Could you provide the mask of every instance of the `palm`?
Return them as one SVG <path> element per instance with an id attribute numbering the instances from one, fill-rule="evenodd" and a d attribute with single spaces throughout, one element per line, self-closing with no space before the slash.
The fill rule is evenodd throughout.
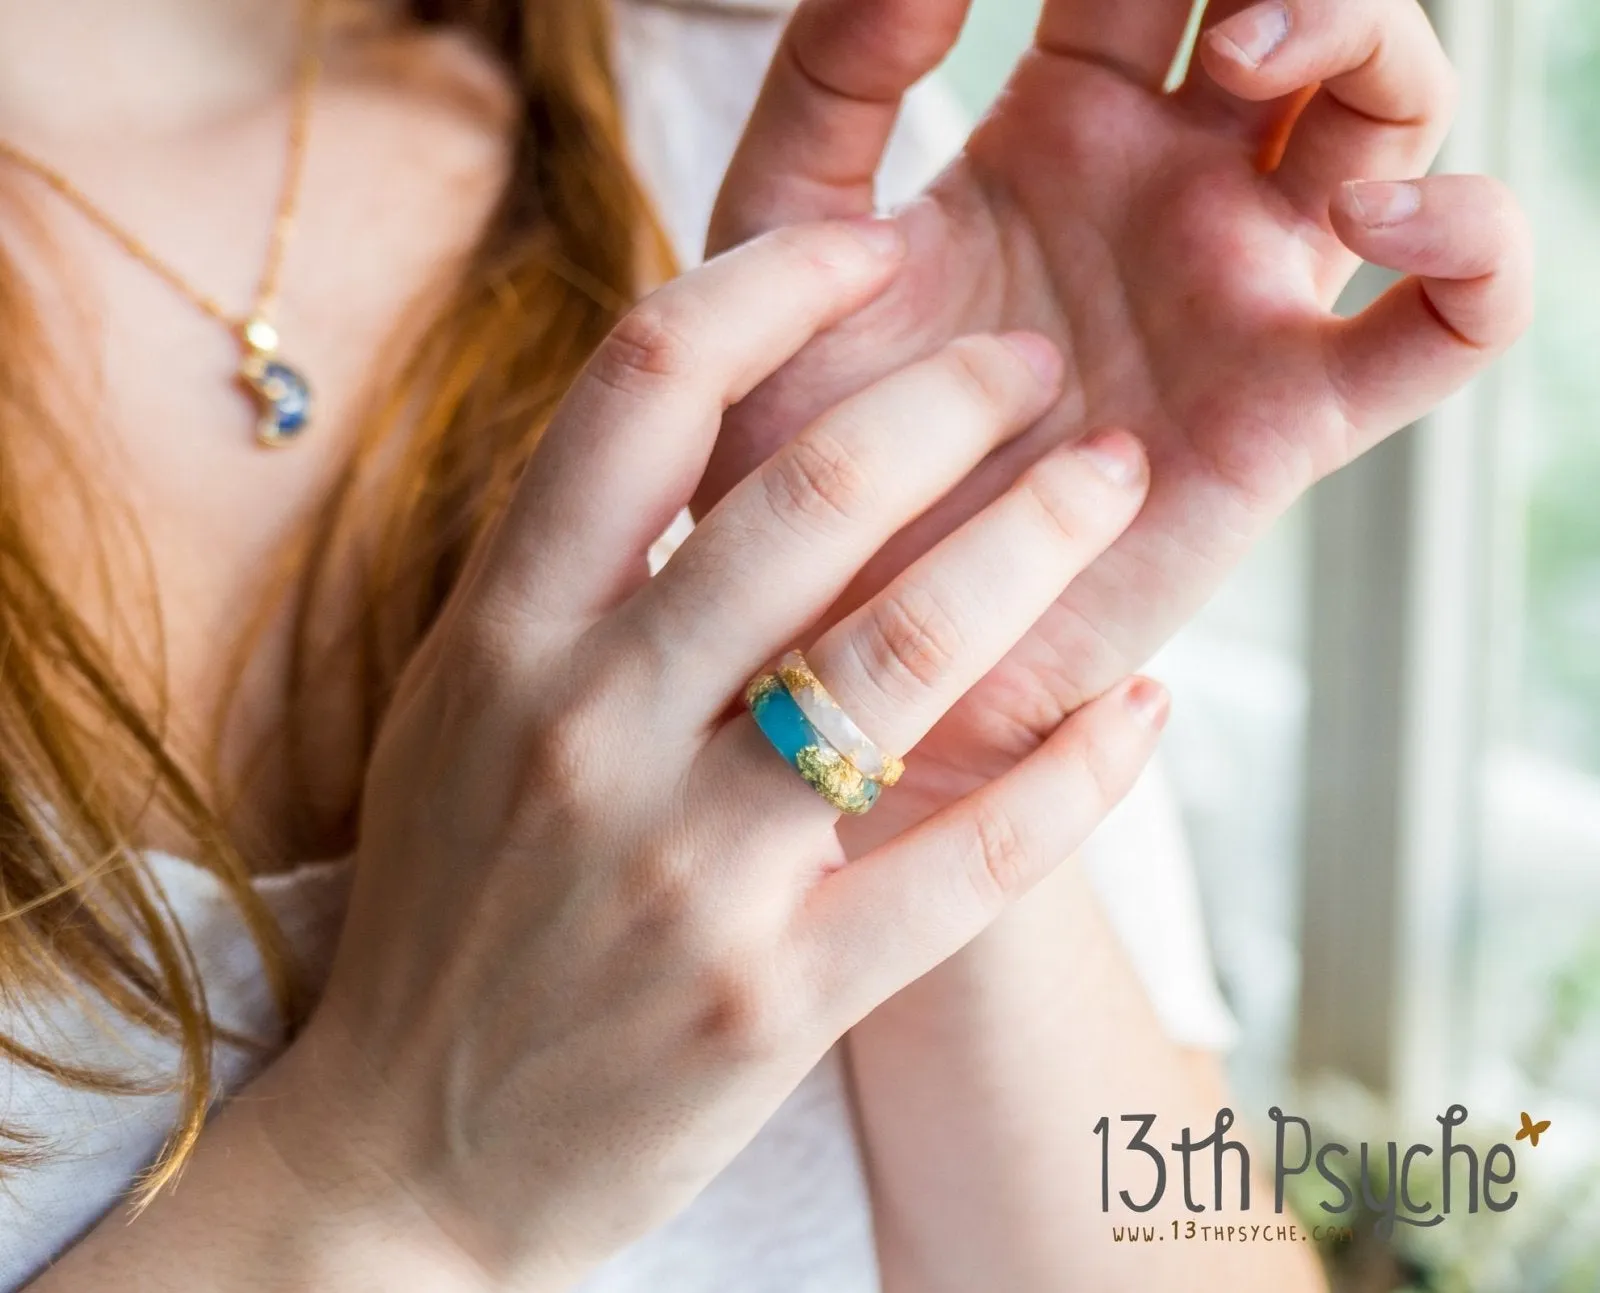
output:
<path id="1" fill-rule="evenodd" d="M 822 338 L 730 414 L 701 497 L 708 502 L 827 406 L 882 374 L 962 333 L 1027 328 L 1051 335 L 1068 355 L 1068 387 L 1056 410 L 902 534 L 865 572 L 847 602 L 853 605 L 991 499 L 1048 447 L 1099 426 L 1125 426 L 1145 440 L 1152 463 L 1152 493 L 1141 517 L 919 748 L 901 807 L 929 809 L 1014 764 L 1078 705 L 1136 667 L 1197 608 L 1254 539 L 1320 474 L 1342 464 L 1390 427 L 1366 425 L 1339 372 L 1328 307 L 1358 262 L 1328 227 L 1326 204 L 1310 215 L 1253 165 L 1259 141 L 1282 106 L 1226 108 L 1215 86 L 1169 98 L 1147 90 L 1103 61 L 1034 49 L 1019 65 L 997 107 L 974 133 L 960 160 L 902 215 L 912 250 L 896 286 L 868 310 Z M 1438 135 L 1417 144 L 1431 153 Z"/>
<path id="2" fill-rule="evenodd" d="M 963 318 L 960 326 L 1039 328 L 1052 334 L 1070 355 L 1075 381 L 1051 427 L 1052 435 L 1109 424 L 1125 425 L 1144 438 L 1156 469 L 1154 485 L 1188 496 L 1198 483 L 1227 484 L 1226 500 L 1269 513 L 1309 483 L 1314 464 L 1330 465 L 1347 457 L 1351 430 L 1340 414 L 1320 337 L 1327 308 L 1358 263 L 1329 230 L 1296 211 L 1252 166 L 1250 145 L 1226 124 L 1200 122 L 1189 105 L 1149 94 L 1099 67 L 1037 52 L 1018 69 L 1005 102 L 970 141 L 963 165 L 943 178 L 932 195 L 997 194 L 985 203 L 994 226 L 989 245 L 1009 248 L 998 264 L 1004 302 L 988 319 Z M 1060 129 L 1039 129 L 1053 115 Z"/>

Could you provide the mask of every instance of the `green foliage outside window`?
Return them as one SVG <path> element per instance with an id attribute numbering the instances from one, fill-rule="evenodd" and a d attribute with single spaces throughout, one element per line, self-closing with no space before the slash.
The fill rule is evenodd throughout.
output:
<path id="1" fill-rule="evenodd" d="M 1550 0 L 1544 191 L 1530 197 L 1540 229 L 1540 315 L 1532 338 L 1535 424 L 1526 429 L 1536 444 L 1528 534 L 1525 687 L 1531 708 L 1526 734 L 1557 754 L 1600 773 L 1600 439 L 1595 422 L 1600 415 L 1600 8 L 1591 0 Z"/>

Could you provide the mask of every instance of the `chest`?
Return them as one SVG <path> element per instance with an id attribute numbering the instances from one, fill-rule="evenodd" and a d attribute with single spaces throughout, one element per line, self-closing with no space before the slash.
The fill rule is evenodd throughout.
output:
<path id="1" fill-rule="evenodd" d="M 296 596 L 287 596 L 256 626 L 263 595 L 295 558 L 302 532 L 349 464 L 365 414 L 430 304 L 458 271 L 505 183 L 504 100 L 493 75 L 469 50 L 432 38 L 367 51 L 361 62 L 330 66 L 311 113 L 298 217 L 283 260 L 277 324 L 283 357 L 306 375 L 314 395 L 309 428 L 284 448 L 262 448 L 254 436 L 257 405 L 239 380 L 239 339 L 74 207 L 18 173 L 0 173 L 0 235 L 50 357 L 40 382 L 55 426 L 109 511 L 77 489 L 46 435 L 17 435 L 15 464 L 31 523 L 72 605 L 118 659 L 143 662 L 169 698 L 170 737 L 178 750 L 198 751 L 216 734 L 221 771 L 238 790 L 239 827 L 270 852 L 311 846 L 271 836 L 300 796 L 333 806 L 359 781 L 351 734 L 340 729 L 353 679 L 332 662 L 320 678 L 319 731 L 308 761 L 309 784 L 295 782 L 271 741 L 285 707 Z M 174 273 L 231 312 L 247 314 L 263 269 L 289 153 L 286 104 L 174 138 L 63 148 L 45 158 Z M 332 554 L 325 603 L 312 609 L 327 640 L 338 641 L 353 610 L 354 553 Z M 182 853 L 189 843 L 157 816 L 147 822 L 144 843 Z M 248 631 L 256 643 L 234 690 L 234 644 Z"/>

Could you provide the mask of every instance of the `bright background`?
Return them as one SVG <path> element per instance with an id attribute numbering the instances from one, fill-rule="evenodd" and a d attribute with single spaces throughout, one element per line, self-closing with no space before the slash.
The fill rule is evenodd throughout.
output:
<path id="1" fill-rule="evenodd" d="M 1438 0 L 1427 7 L 1465 78 L 1464 109 L 1441 170 L 1489 170 L 1512 182 L 1535 218 L 1541 250 L 1539 322 L 1510 360 L 1431 420 L 1317 489 L 1281 526 L 1196 625 L 1152 666 L 1173 685 L 1178 703 L 1166 746 L 1197 858 L 1218 974 L 1244 1034 L 1231 1063 L 1245 1110 L 1282 1102 L 1342 1138 L 1437 1142 L 1436 1114 L 1464 1102 L 1486 1141 L 1510 1140 L 1523 1108 L 1553 1124 L 1539 1150 L 1518 1146 L 1520 1204 L 1504 1216 L 1457 1217 L 1431 1231 L 1404 1234 L 1397 1254 L 1348 1254 L 1337 1272 L 1345 1289 L 1419 1288 L 1497 1293 L 1600 1289 L 1600 434 L 1600 5 L 1594 0 Z M 944 74 L 971 111 L 980 111 L 1031 34 L 1037 0 L 977 0 L 968 30 Z M 1379 284 L 1360 279 L 1350 294 L 1353 309 Z"/>

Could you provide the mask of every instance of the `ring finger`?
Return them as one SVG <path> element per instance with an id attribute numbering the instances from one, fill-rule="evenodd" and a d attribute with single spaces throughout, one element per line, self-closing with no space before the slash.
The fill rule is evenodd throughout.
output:
<path id="1" fill-rule="evenodd" d="M 1012 489 L 918 560 L 878 595 L 823 634 L 806 655 L 838 703 L 876 742 L 893 751 L 909 749 L 1021 640 L 1066 588 L 1135 518 L 1147 487 L 1147 465 L 1140 441 L 1124 431 L 1107 431 L 1049 453 L 1030 468 Z"/>
<path id="2" fill-rule="evenodd" d="M 687 681 L 668 697 L 690 725 L 713 725 L 750 674 L 821 620 L 863 567 L 895 534 L 963 480 L 990 452 L 1034 423 L 1058 395 L 1062 360 L 1050 342 L 1030 334 L 966 337 L 878 382 L 819 418 L 732 489 L 695 528 L 666 566 L 625 611 L 618 628 L 632 639 L 659 642 L 662 660 Z"/>
<path id="3" fill-rule="evenodd" d="M 808 663 L 833 699 L 873 744 L 894 755 L 911 747 L 1022 639 L 1060 594 L 1135 518 L 1147 489 L 1148 471 L 1141 444 L 1127 432 L 1109 431 L 1051 452 L 1034 464 L 1011 489 L 912 564 L 875 597 L 823 633 L 807 653 Z M 730 734 L 742 758 L 749 749 L 748 734 Z M 812 793 L 796 778 L 800 793 Z M 818 798 L 821 812 L 833 810 Z"/>

